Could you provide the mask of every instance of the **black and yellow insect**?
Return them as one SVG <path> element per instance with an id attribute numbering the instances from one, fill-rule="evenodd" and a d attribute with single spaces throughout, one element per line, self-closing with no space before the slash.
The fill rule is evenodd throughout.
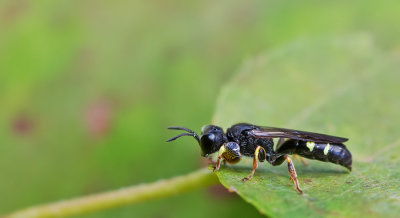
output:
<path id="1" fill-rule="evenodd" d="M 242 156 L 246 156 L 253 157 L 253 166 L 252 171 L 249 176 L 243 179 L 243 181 L 250 180 L 254 174 L 259 162 L 266 161 L 274 166 L 280 165 L 285 161 L 287 162 L 289 174 L 291 179 L 294 183 L 298 192 L 302 193 L 297 179 L 297 175 L 292 160 L 287 155 L 296 154 L 306 158 L 338 164 L 343 166 L 351 171 L 352 163 L 352 156 L 350 152 L 343 143 L 349 139 L 345 138 L 316 133 L 281 128 L 269 127 L 265 127 L 244 123 L 238 123 L 227 129 L 226 135 L 222 128 L 214 125 L 208 125 L 202 128 L 202 132 L 200 137 L 192 130 L 182 127 L 168 127 L 170 129 L 187 131 L 166 141 L 168 142 L 172 141 L 182 136 L 193 136 L 198 142 L 202 151 L 202 156 L 206 157 L 218 151 L 218 158 L 214 170 L 215 171 L 220 168 L 221 159 L 232 164 L 239 162 Z M 273 138 L 280 138 L 274 150 Z"/>

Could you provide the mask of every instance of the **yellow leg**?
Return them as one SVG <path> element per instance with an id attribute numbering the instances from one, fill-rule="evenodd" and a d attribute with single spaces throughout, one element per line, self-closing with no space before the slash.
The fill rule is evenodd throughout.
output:
<path id="1" fill-rule="evenodd" d="M 265 154 L 266 154 L 265 149 L 263 148 L 264 147 L 258 146 L 255 151 L 253 161 L 253 166 L 252 171 L 249 176 L 242 179 L 242 181 L 246 181 L 250 180 L 253 176 L 257 167 L 258 167 L 258 160 L 259 162 L 258 156 L 261 149 L 263 149 L 264 153 Z"/>
<path id="2" fill-rule="evenodd" d="M 309 164 L 304 158 L 300 156 L 300 160 L 304 165 L 308 166 Z"/>
<path id="3" fill-rule="evenodd" d="M 297 179 L 297 175 L 296 171 L 294 167 L 294 165 L 291 159 L 286 155 L 285 158 L 288 164 L 288 169 L 290 177 L 290 180 L 295 184 L 296 188 L 296 189 L 300 194 L 303 193 L 301 189 L 300 188 L 299 183 Z"/>
<path id="4" fill-rule="evenodd" d="M 219 156 L 217 160 L 216 164 L 213 170 L 213 172 L 218 171 L 220 167 L 221 159 L 223 157 Z"/>
<path id="5" fill-rule="evenodd" d="M 299 160 L 298 159 L 303 163 L 301 164 L 303 164 L 307 166 L 310 164 L 302 157 L 295 154 L 293 154 L 293 159 Z"/>

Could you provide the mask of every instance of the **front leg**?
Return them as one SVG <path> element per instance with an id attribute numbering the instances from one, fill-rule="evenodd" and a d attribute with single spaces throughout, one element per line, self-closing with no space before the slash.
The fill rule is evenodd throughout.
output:
<path id="1" fill-rule="evenodd" d="M 216 165 L 213 170 L 214 172 L 220 169 L 221 159 L 231 164 L 234 164 L 240 161 L 241 159 L 240 147 L 239 146 L 236 142 L 230 142 L 223 144 L 220 148 L 218 153 L 218 157 Z"/>
<path id="2" fill-rule="evenodd" d="M 220 166 L 221 162 L 220 164 L 221 160 L 222 157 L 220 156 L 219 155 L 215 166 L 214 167 L 213 172 L 215 172 L 219 170 Z"/>

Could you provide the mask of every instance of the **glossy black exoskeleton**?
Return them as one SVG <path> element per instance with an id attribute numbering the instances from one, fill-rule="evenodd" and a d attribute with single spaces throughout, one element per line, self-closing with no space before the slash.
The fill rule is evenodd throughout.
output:
<path id="1" fill-rule="evenodd" d="M 200 137 L 192 130 L 182 127 L 169 127 L 169 129 L 182 130 L 187 131 L 166 141 L 172 141 L 182 136 L 193 136 L 198 142 L 202 151 L 202 156 L 206 157 L 211 154 L 218 152 L 218 157 L 214 172 L 220 168 L 221 159 L 232 164 L 236 163 L 240 160 L 242 155 L 246 156 L 253 157 L 253 168 L 251 174 L 242 180 L 246 181 L 251 179 L 259 162 L 266 161 L 274 166 L 282 164 L 286 160 L 288 164 L 288 168 L 291 179 L 294 183 L 298 192 L 302 193 L 298 183 L 297 176 L 293 163 L 288 155 L 296 154 L 309 159 L 313 159 L 321 161 L 330 162 L 344 166 L 351 171 L 352 163 L 352 156 L 350 152 L 343 143 L 349 140 L 345 138 L 310 132 L 271 127 L 265 127 L 244 123 L 239 123 L 227 129 L 225 134 L 222 128 L 214 125 L 208 125 L 202 128 L 202 132 Z M 278 138 L 279 140 L 274 150 L 274 138 Z"/>

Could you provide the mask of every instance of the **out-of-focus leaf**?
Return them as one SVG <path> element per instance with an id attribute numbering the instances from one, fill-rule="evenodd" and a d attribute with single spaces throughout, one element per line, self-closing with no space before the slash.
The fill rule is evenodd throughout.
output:
<path id="1" fill-rule="evenodd" d="M 398 54 L 381 51 L 369 35 L 359 34 L 345 37 L 311 40 L 300 40 L 262 55 L 248 62 L 223 89 L 218 100 L 214 123 L 227 127 L 237 122 L 249 122 L 260 125 L 284 127 L 331 134 L 351 138 L 346 144 L 353 155 L 353 171 L 348 173 L 346 169 L 337 165 L 310 160 L 308 167 L 295 160 L 298 176 L 304 195 L 298 194 L 289 180 L 286 164 L 274 167 L 266 163 L 261 163 L 252 180 L 244 183 L 240 180 L 251 172 L 251 163 L 247 160 L 237 165 L 222 167 L 217 174 L 223 185 L 238 193 L 242 198 L 252 204 L 263 213 L 274 217 L 305 216 L 309 217 L 330 216 L 393 216 L 400 214 L 400 189 L 399 185 L 400 175 L 400 141 L 398 133 L 400 129 L 400 71 L 400 60 Z"/>

